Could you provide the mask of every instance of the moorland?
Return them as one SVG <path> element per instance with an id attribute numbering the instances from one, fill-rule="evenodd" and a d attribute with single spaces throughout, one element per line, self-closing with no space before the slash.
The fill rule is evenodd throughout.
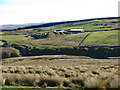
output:
<path id="1" fill-rule="evenodd" d="M 107 18 L 100 18 L 72 21 L 60 22 L 48 23 L 37 25 L 22 27 L 14 29 L 3 29 L 0 33 L 2 36 L 2 40 L 1 38 L 0 42 L 2 53 L 2 58 L 4 58 L 0 62 L 2 64 L 1 68 L 2 72 L 2 82 L 3 89 L 12 87 L 12 88 L 28 86 L 32 86 L 32 88 L 59 88 L 70 89 L 74 88 L 78 89 L 93 88 L 117 88 L 120 86 L 118 80 L 119 65 L 118 64 L 119 55 L 118 51 L 120 50 L 118 37 L 119 27 L 119 17 L 109 17 Z M 63 32 L 71 29 L 84 29 L 84 32 L 75 33 Z M 59 31 L 55 32 L 57 30 L 62 30 L 62 32 Z"/>

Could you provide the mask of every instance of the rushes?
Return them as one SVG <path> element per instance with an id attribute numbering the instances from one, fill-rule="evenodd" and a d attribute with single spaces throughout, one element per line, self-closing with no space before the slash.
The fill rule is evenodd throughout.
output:
<path id="1" fill-rule="evenodd" d="M 46 84 L 48 86 L 53 86 L 51 87 L 58 86 L 62 86 L 63 79 L 59 77 L 51 77 L 47 76 L 44 76 L 40 77 L 38 82 L 36 83 L 40 86 L 44 86 Z"/>
<path id="2" fill-rule="evenodd" d="M 114 66 L 111 68 L 106 67 L 102 66 L 102 70 L 100 66 L 92 66 L 88 65 L 90 66 L 66 66 L 62 67 L 46 66 L 37 66 L 39 67 L 31 66 L 16 66 L 18 67 L 12 66 L 8 66 L 10 67 L 4 66 L 2 67 L 3 75 L 2 73 L 3 78 L 1 83 L 3 84 L 1 85 L 11 85 L 16 86 L 20 85 L 25 86 L 39 86 L 44 87 L 51 86 L 49 87 L 60 86 L 71 87 L 78 86 L 76 87 L 94 88 L 118 88 L 118 67 L 116 66 Z"/>
<path id="3" fill-rule="evenodd" d="M 83 86 L 84 86 L 84 81 L 83 77 L 79 77 L 75 78 L 72 78 L 71 81 L 74 85 Z"/>
<path id="4" fill-rule="evenodd" d="M 35 84 L 33 83 L 36 79 L 36 75 L 30 74 L 3 74 L 3 76 L 5 79 L 5 85 L 13 85 L 17 86 L 15 85 L 19 86 L 18 85 L 28 86 L 32 86 Z"/>
<path id="5" fill-rule="evenodd" d="M 100 80 L 94 77 L 95 78 L 91 77 L 93 78 L 88 78 L 85 82 L 85 87 L 90 88 L 100 88 L 100 82 L 99 84 Z"/>

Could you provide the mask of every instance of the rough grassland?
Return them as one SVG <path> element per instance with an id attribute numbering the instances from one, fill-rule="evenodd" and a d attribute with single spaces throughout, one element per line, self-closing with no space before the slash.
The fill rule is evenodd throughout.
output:
<path id="1" fill-rule="evenodd" d="M 64 86 L 65 87 L 75 87 L 75 86 L 79 88 L 118 88 L 119 83 L 118 82 L 118 66 L 111 65 L 109 66 L 104 66 L 88 65 L 84 65 L 82 66 L 64 66 L 60 67 L 56 66 L 3 66 L 2 69 L 3 75 L 2 73 L 3 78 L 2 85 L 20 86 L 35 86 L 44 87 L 44 88 L 48 86 L 53 87 L 57 86 L 60 87 Z"/>
<path id="2" fill-rule="evenodd" d="M 97 66 L 106 65 L 104 66 L 109 65 L 117 65 L 118 63 L 118 58 L 114 58 L 102 59 L 95 59 L 83 56 L 76 56 L 60 55 L 45 55 L 41 56 L 35 56 L 25 57 L 21 57 L 13 58 L 3 59 L 2 63 L 3 65 L 12 66 L 17 66 L 15 65 L 20 66 L 29 66 L 27 65 L 34 66 L 60 66 L 58 67 L 63 66 L 70 66 L 85 65 L 99 65 Z"/>
<path id="3" fill-rule="evenodd" d="M 88 57 L 82 56 L 76 56 L 58 55 L 46 55 L 42 56 L 37 56 L 31 57 L 33 56 L 27 57 L 17 57 L 5 59 L 3 59 L 3 63 L 1 64 L 5 65 L 1 67 L 2 71 L 3 81 L 1 82 L 4 87 L 8 87 L 3 85 L 9 85 L 14 87 L 15 88 L 14 86 L 34 86 L 40 88 L 40 87 L 44 88 L 49 87 L 67 87 L 71 88 L 76 87 L 80 89 L 85 88 L 118 88 L 118 61 L 119 57 L 115 58 L 103 59 L 93 59 Z"/>

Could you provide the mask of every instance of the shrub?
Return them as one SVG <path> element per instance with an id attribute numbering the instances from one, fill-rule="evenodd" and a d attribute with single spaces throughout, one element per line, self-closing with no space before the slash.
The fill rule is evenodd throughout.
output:
<path id="1" fill-rule="evenodd" d="M 22 56 L 26 56 L 31 55 L 31 51 L 33 48 L 33 46 L 31 45 L 26 45 L 28 44 L 22 45 L 20 45 L 16 43 L 14 44 L 11 45 L 11 46 L 19 50 Z"/>
<path id="2" fill-rule="evenodd" d="M 2 57 L 5 58 L 13 57 L 17 57 L 21 56 L 19 50 L 15 49 L 16 48 L 6 47 L 2 47 Z"/>

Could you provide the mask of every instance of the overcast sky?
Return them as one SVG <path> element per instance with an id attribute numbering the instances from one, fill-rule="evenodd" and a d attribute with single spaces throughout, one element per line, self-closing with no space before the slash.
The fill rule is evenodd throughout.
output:
<path id="1" fill-rule="evenodd" d="M 0 25 L 5 24 L 17 24 L 32 23 L 49 22 L 65 21 L 76 20 L 87 19 L 92 18 L 109 17 L 117 17 L 118 15 L 118 1 L 120 0 L 0 0 Z"/>

